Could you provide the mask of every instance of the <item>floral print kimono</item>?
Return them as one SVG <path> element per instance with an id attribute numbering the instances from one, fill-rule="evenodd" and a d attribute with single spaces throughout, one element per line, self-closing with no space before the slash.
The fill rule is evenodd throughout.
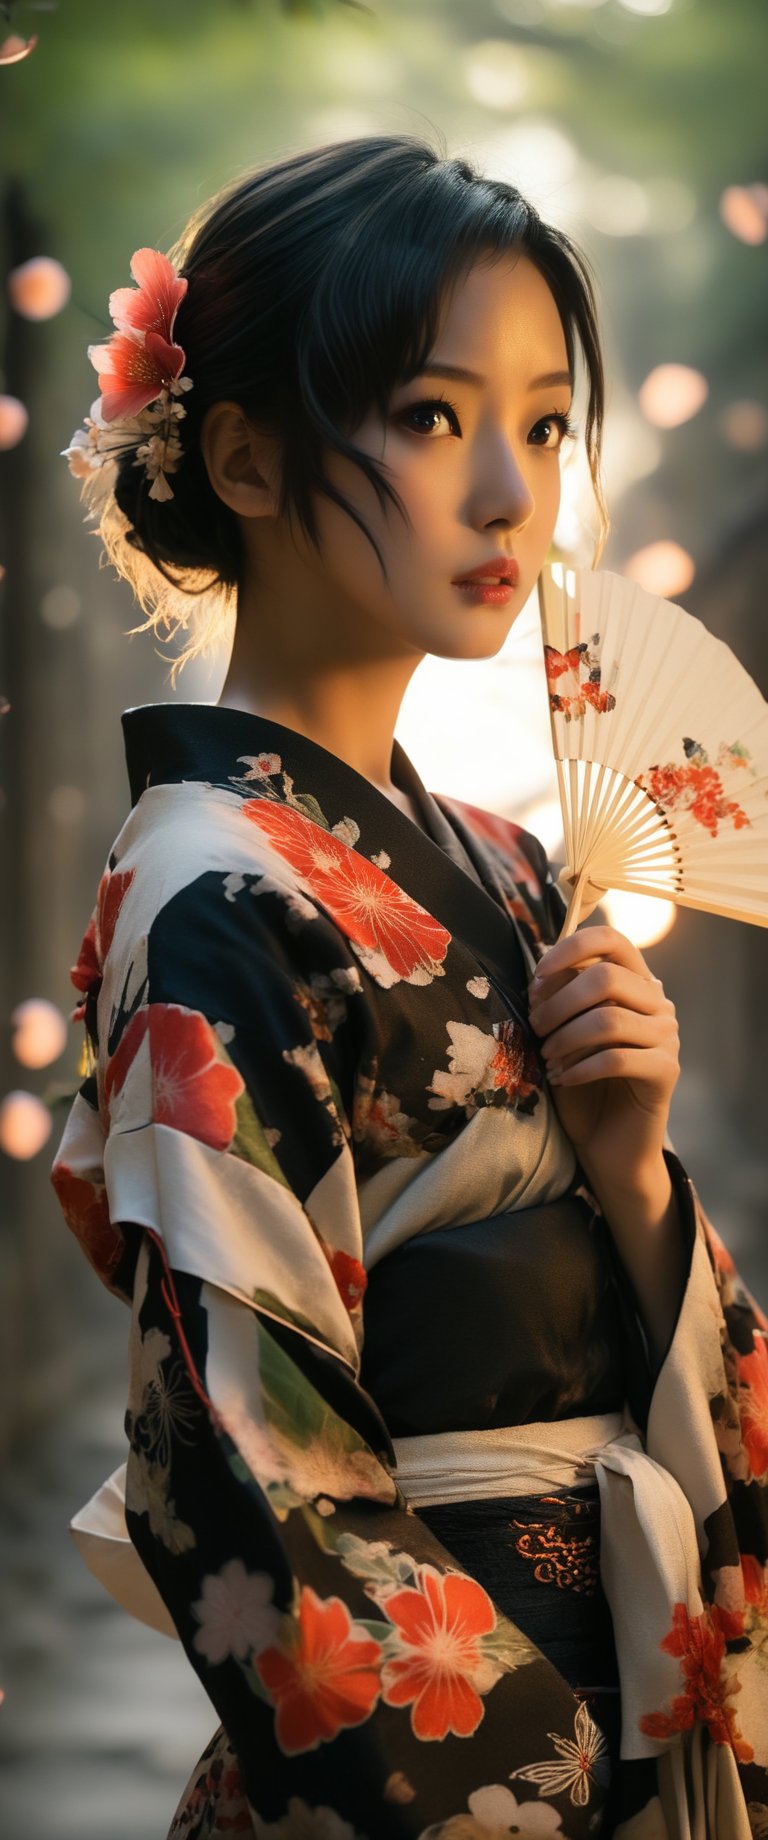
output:
<path id="1" fill-rule="evenodd" d="M 741 1840 L 768 1832 L 768 1325 L 741 1282 L 671 1147 L 665 1151 L 688 1255 L 685 1286 L 666 1360 L 651 1374 L 631 1286 L 557 1118 L 528 1016 L 526 989 L 538 956 L 557 936 L 564 909 L 539 842 L 508 821 L 426 790 L 397 742 L 392 778 L 414 801 L 420 824 L 324 748 L 271 721 L 211 705 L 154 704 L 123 715 L 133 807 L 110 853 L 73 975 L 85 1028 L 83 1072 L 51 1174 L 66 1219 L 100 1277 L 133 1312 L 127 1461 L 73 1525 L 87 1558 L 121 1602 L 182 1642 L 221 1722 L 176 1811 L 172 1834 L 194 1840 L 235 1833 L 287 1840 L 497 1840 L 503 1835 Z M 595 1459 L 591 1492 L 539 1486 L 521 1503 L 476 1499 L 462 1506 L 413 1509 L 397 1466 L 416 1438 L 567 1437 L 610 1414 L 616 1433 Z M 559 1636 L 568 1603 L 577 1604 L 594 1662 L 570 1666 Z M 519 1627 L 509 1577 L 524 1577 L 531 1613 Z"/>

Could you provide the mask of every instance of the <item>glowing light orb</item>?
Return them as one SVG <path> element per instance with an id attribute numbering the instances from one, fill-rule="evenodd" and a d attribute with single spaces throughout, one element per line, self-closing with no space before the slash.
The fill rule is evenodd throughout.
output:
<path id="1" fill-rule="evenodd" d="M 0 395 L 0 450 L 12 449 L 23 437 L 28 427 L 29 416 L 25 405 L 16 397 L 9 395 Z"/>
<path id="2" fill-rule="evenodd" d="M 16 1059 L 25 1067 L 36 1068 L 47 1066 L 63 1053 L 67 1039 L 67 1025 L 63 1013 L 49 1000 L 31 998 L 17 1006 L 10 1017 L 13 1030 L 12 1047 Z"/>
<path id="3" fill-rule="evenodd" d="M 655 367 L 646 378 L 638 393 L 638 400 L 643 413 L 654 426 L 668 428 L 679 426 L 692 418 L 701 408 L 709 393 L 708 382 L 701 372 L 684 364 L 667 363 Z"/>
<path id="4" fill-rule="evenodd" d="M 29 320 L 38 321 L 52 317 L 66 305 L 71 293 L 71 279 L 61 263 L 47 256 L 39 256 L 29 260 L 10 271 L 7 281 L 9 299 L 16 312 Z"/>
<path id="5" fill-rule="evenodd" d="M 40 603 L 40 616 L 46 626 L 53 630 L 65 630 L 74 625 L 80 616 L 82 609 L 81 597 L 75 589 L 65 584 L 57 584 L 45 592 Z"/>
<path id="6" fill-rule="evenodd" d="M 530 81 L 525 59 L 517 47 L 504 40 L 491 39 L 480 42 L 471 47 L 467 55 L 464 74 L 467 88 L 472 97 L 485 108 L 502 110 L 514 108 L 524 101 L 529 91 Z"/>
<path id="7" fill-rule="evenodd" d="M 733 236 L 749 245 L 760 245 L 768 236 L 768 187 L 761 184 L 750 186 L 729 186 L 722 193 L 719 206 L 721 219 Z"/>
<path id="8" fill-rule="evenodd" d="M 17 63 L 26 58 L 34 49 L 38 41 L 37 35 L 33 35 L 27 40 L 16 34 L 9 34 L 0 45 L 0 65 Z"/>
<path id="9" fill-rule="evenodd" d="M 694 560 L 682 546 L 671 540 L 660 540 L 635 551 L 623 565 L 622 573 L 651 592 L 667 599 L 682 593 L 689 587 L 695 576 L 696 570 Z"/>
<path id="10" fill-rule="evenodd" d="M 9 1156 L 19 1160 L 27 1160 L 38 1154 L 49 1138 L 53 1122 L 50 1112 L 40 1099 L 24 1090 L 13 1090 L 6 1095 L 0 1104 L 0 1148 Z"/>
<path id="11" fill-rule="evenodd" d="M 657 897 L 610 889 L 601 899 L 600 905 L 606 916 L 608 924 L 628 938 L 640 949 L 656 944 L 668 935 L 676 921 L 677 909 L 673 902 Z"/>
<path id="12" fill-rule="evenodd" d="M 768 410 L 759 402 L 746 399 L 732 402 L 722 410 L 719 421 L 726 442 L 733 448 L 744 451 L 754 451 L 765 445 L 768 438 Z"/>

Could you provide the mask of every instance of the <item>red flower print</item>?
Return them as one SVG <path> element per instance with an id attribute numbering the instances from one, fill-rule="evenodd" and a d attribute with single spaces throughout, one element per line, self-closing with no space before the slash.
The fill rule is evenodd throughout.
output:
<path id="1" fill-rule="evenodd" d="M 737 1362 L 740 1385 L 739 1404 L 742 1437 L 753 1478 L 763 1480 L 768 1473 L 768 1346 L 764 1337 L 760 1335 L 754 1338 L 753 1352 L 746 1356 L 738 1356 Z"/>
<path id="2" fill-rule="evenodd" d="M 270 1646 L 254 1656 L 254 1666 L 276 1705 L 275 1735 L 282 1751 L 289 1755 L 312 1749 L 333 1739 L 340 1730 L 359 1725 L 369 1717 L 380 1694 L 380 1645 L 352 1620 L 345 1604 L 337 1596 L 321 1600 L 310 1586 L 304 1586 L 289 1648 Z"/>
<path id="3" fill-rule="evenodd" d="M 86 994 L 101 982 L 104 964 L 112 943 L 117 918 L 124 898 L 135 876 L 135 870 L 106 872 L 101 876 L 97 892 L 96 904 L 81 944 L 77 962 L 71 969 L 70 977 L 75 988 Z M 82 1004 L 71 1015 L 71 1021 L 83 1019 L 86 1005 Z"/>
<path id="4" fill-rule="evenodd" d="M 367 1273 L 362 1263 L 345 1251 L 324 1245 L 324 1249 L 335 1281 L 345 1307 L 350 1313 L 360 1306 L 368 1282 Z"/>
<path id="5" fill-rule="evenodd" d="M 217 1035 L 207 1019 L 199 1013 L 174 1004 L 155 1003 L 139 1010 L 129 1023 L 107 1067 L 104 1094 L 107 1105 L 119 1091 L 148 1031 L 152 1081 L 152 1115 L 154 1122 L 184 1132 L 215 1149 L 226 1150 L 230 1144 L 236 1128 L 235 1101 L 244 1090 L 244 1082 L 236 1068 L 222 1059 Z"/>
<path id="6" fill-rule="evenodd" d="M 257 799 L 244 802 L 243 814 L 260 827 L 328 911 L 348 938 L 361 948 L 381 955 L 400 978 L 424 981 L 435 975 L 445 956 L 452 937 L 449 932 L 379 868 L 362 854 L 291 807 Z"/>
<path id="7" fill-rule="evenodd" d="M 127 871 L 105 872 L 100 881 L 97 894 L 98 939 L 101 964 L 104 965 L 112 944 L 116 923 L 124 898 L 135 877 L 135 869 Z"/>
<path id="8" fill-rule="evenodd" d="M 51 1174 L 51 1180 L 67 1224 L 78 1240 L 87 1258 L 101 1279 L 108 1284 L 124 1250 L 124 1237 L 111 1222 L 106 1191 L 103 1182 L 75 1174 L 65 1162 L 55 1162 Z"/>
<path id="9" fill-rule="evenodd" d="M 645 1714 L 639 1721 L 641 1730 L 649 1737 L 664 1738 L 692 1728 L 697 1722 L 706 1727 L 713 1742 L 730 1746 L 738 1761 L 747 1762 L 753 1758 L 753 1748 L 743 1739 L 737 1727 L 735 1713 L 728 1701 L 741 1690 L 739 1682 L 726 1676 L 723 1670 L 726 1639 L 742 1633 L 743 1619 L 721 1611 L 715 1606 L 707 1607 L 700 1616 L 691 1617 L 683 1603 L 674 1605 L 673 1627 L 660 1645 L 665 1652 L 680 1658 L 685 1691 L 671 1701 L 669 1712 Z"/>
<path id="10" fill-rule="evenodd" d="M 668 763 L 663 766 L 655 765 L 647 772 L 637 776 L 636 782 L 657 804 L 669 809 L 679 806 L 710 832 L 713 837 L 717 835 L 719 822 L 727 818 L 731 819 L 736 830 L 750 826 L 750 820 L 736 801 L 727 800 L 721 779 L 715 768 L 709 765 L 692 762 L 684 766 Z"/>
<path id="11" fill-rule="evenodd" d="M 768 1624 L 768 1565 L 762 1564 L 755 1556 L 748 1554 L 741 1554 L 741 1563 L 746 1601 L 753 1609 L 759 1618 L 764 1619 Z"/>
<path id="12" fill-rule="evenodd" d="M 97 916 L 95 911 L 90 920 L 81 944 L 77 961 L 70 971 L 70 978 L 75 988 L 86 994 L 92 989 L 100 985 L 102 974 L 97 942 Z M 75 1022 L 84 1019 L 86 1007 L 84 1001 L 71 1012 L 70 1021 Z"/>
<path id="13" fill-rule="evenodd" d="M 493 1604 L 481 1586 L 471 1579 L 454 1573 L 442 1575 L 429 1565 L 418 1567 L 419 1589 L 406 1588 L 386 1598 L 381 1606 L 398 1631 L 402 1653 L 385 1663 L 382 1676 L 384 1702 L 391 1706 L 412 1705 L 411 1724 L 415 1736 L 422 1740 L 442 1740 L 449 1732 L 458 1737 L 470 1736 L 478 1727 L 484 1712 L 480 1693 L 494 1683 L 479 1640 L 495 1628 L 496 1618 Z"/>
<path id="14" fill-rule="evenodd" d="M 516 1018 L 512 1017 L 494 1025 L 494 1034 L 498 1037 L 499 1045 L 489 1064 L 489 1085 L 503 1091 L 508 1102 L 512 1104 L 540 1090 L 541 1080 L 534 1041 L 525 1035 Z"/>

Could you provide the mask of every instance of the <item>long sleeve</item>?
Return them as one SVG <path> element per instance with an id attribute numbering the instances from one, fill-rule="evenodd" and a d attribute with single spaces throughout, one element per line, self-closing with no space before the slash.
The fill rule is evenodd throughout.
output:
<path id="1" fill-rule="evenodd" d="M 330 1808 L 369 1840 L 423 1832 L 431 1823 L 466 1814 L 471 1794 L 552 1752 L 550 1733 L 572 1741 L 577 1704 L 566 1683 L 441 1546 L 398 1491 L 387 1427 L 359 1380 L 366 1278 L 354 1156 L 354 1114 L 380 1048 L 353 954 L 322 909 L 235 876 L 203 875 L 164 903 L 141 941 L 124 932 L 111 979 L 120 1001 L 101 1005 L 98 1088 L 109 1212 L 133 1263 L 132 1356 L 126 1515 L 130 1536 L 223 1723 L 251 1807 L 263 1821 L 282 1818 L 290 1801 Z M 587 1831 L 604 1793 L 599 1733 L 592 1727 L 593 1762 L 583 1775 L 584 1803 L 553 1793 L 573 1840 Z"/>

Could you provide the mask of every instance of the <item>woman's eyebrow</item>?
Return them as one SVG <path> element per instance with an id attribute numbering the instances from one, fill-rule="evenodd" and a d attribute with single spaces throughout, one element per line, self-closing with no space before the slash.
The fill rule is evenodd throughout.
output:
<path id="1" fill-rule="evenodd" d="M 485 386 L 489 380 L 481 374 L 471 370 L 435 359 L 422 367 L 419 375 L 433 375 L 449 377 L 479 386 Z M 567 385 L 572 388 L 572 378 L 568 371 L 555 371 L 541 375 L 530 382 L 528 389 L 533 390 L 539 388 Z"/>

